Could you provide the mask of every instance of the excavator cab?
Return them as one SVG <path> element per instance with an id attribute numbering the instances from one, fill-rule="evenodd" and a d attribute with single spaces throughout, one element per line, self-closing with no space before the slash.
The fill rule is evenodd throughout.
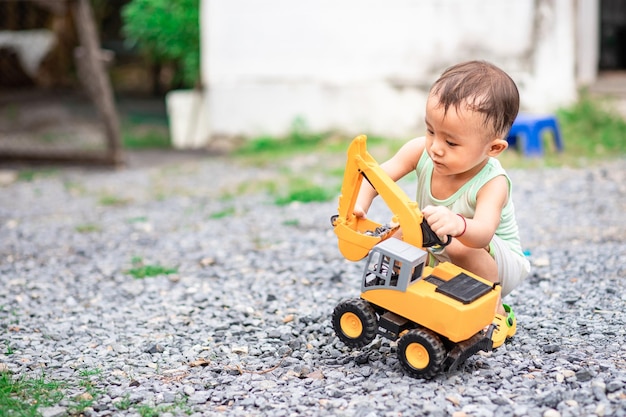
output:
<path id="1" fill-rule="evenodd" d="M 384 288 L 404 292 L 409 285 L 421 278 L 425 263 L 428 256 L 426 251 L 408 244 L 398 239 L 390 239 L 382 242 L 375 246 L 368 256 L 363 277 L 361 292 L 365 292 L 371 290 Z"/>

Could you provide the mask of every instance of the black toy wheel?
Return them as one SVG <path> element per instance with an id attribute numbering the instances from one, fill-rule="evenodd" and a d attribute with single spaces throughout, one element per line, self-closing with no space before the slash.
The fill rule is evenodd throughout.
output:
<path id="1" fill-rule="evenodd" d="M 413 377 L 429 379 L 436 375 L 440 371 L 445 358 L 446 350 L 444 345 L 440 338 L 432 331 L 423 328 L 419 328 L 408 331 L 399 341 L 397 349 L 400 362 L 405 370 Z"/>
<path id="2" fill-rule="evenodd" d="M 343 343 L 352 348 L 361 347 L 370 343 L 376 337 L 378 324 L 376 314 L 372 306 L 365 300 L 358 298 L 341 301 L 335 308 L 332 317 L 332 323 L 336 334 Z"/>

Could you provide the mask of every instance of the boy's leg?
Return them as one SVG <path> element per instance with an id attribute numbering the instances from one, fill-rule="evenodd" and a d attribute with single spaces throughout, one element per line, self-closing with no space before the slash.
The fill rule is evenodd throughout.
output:
<path id="1" fill-rule="evenodd" d="M 495 236 L 490 245 L 490 253 L 495 259 L 498 269 L 498 274 L 502 288 L 501 297 L 506 296 L 522 282 L 530 272 L 530 263 L 525 257 L 512 251 L 504 241 Z M 493 320 L 496 327 L 492 335 L 493 348 L 496 348 L 503 344 L 506 339 L 512 337 L 516 332 L 516 319 L 512 309 L 507 305 L 502 305 L 504 312 L 498 312 Z"/>
<path id="2" fill-rule="evenodd" d="M 517 287 L 530 272 L 530 263 L 525 257 L 512 251 L 506 243 L 498 237 L 494 237 L 490 245 L 490 254 L 495 260 L 498 270 L 498 276 L 502 289 L 501 296 L 504 297 Z M 496 348 L 503 344 L 506 339 L 512 337 L 516 332 L 516 319 L 512 309 L 508 305 L 500 304 L 494 320 L 496 327 L 492 335 L 493 348 Z"/>
<path id="3" fill-rule="evenodd" d="M 499 282 L 498 267 L 494 258 L 489 252 L 488 248 L 481 248 L 479 249 L 467 247 L 454 238 L 450 244 L 445 249 L 452 263 L 494 283 Z"/>
<path id="4" fill-rule="evenodd" d="M 451 262 L 492 282 L 499 282 L 502 287 L 502 297 L 506 296 L 520 284 L 530 274 L 530 263 L 524 256 L 513 252 L 503 240 L 495 235 L 488 249 L 478 249 L 466 247 L 457 240 L 453 239 L 450 245 L 445 248 L 446 255 Z"/>
<path id="5" fill-rule="evenodd" d="M 446 246 L 445 250 L 452 263 L 477 275 L 493 283 L 500 282 L 498 266 L 494 258 L 487 249 L 482 249 L 470 248 L 464 245 L 454 238 L 450 244 Z M 496 314 L 506 314 L 500 299 L 497 302 Z"/>
<path id="6" fill-rule="evenodd" d="M 503 298 L 520 285 L 530 272 L 530 263 L 526 257 L 511 251 L 505 242 L 498 237 L 494 237 L 490 246 L 490 252 L 495 259 L 497 265 L 499 278 L 502 289 Z"/>

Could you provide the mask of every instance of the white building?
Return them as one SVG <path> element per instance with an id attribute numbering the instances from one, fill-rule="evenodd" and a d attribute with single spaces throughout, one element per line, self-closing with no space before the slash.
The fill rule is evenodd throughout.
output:
<path id="1" fill-rule="evenodd" d="M 337 130 L 350 136 L 362 133 L 403 138 L 421 134 L 427 92 L 431 84 L 446 67 L 464 60 L 483 59 L 494 63 L 506 70 L 519 85 L 523 110 L 541 112 L 551 111 L 576 99 L 579 86 L 596 81 L 600 51 L 600 12 L 601 0 L 264 0 L 202 0 L 201 10 L 203 103 L 197 135 L 199 139 L 218 136 L 284 135 L 290 131 L 295 119 L 302 119 L 311 131 Z"/>

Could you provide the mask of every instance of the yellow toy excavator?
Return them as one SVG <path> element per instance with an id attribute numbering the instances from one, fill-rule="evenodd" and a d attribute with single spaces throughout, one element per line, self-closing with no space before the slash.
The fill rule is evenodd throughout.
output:
<path id="1" fill-rule="evenodd" d="M 442 371 L 453 371 L 467 358 L 480 350 L 489 351 L 493 346 L 491 335 L 494 330 L 493 320 L 501 289 L 499 285 L 492 283 L 449 262 L 440 263 L 435 268 L 427 266 L 428 255 L 424 247 L 449 244 L 451 237 L 443 241 L 430 229 L 418 206 L 382 169 L 366 149 L 366 136 L 362 135 L 355 138 L 349 146 L 348 154 L 337 215 L 331 218 L 340 251 L 347 260 L 356 261 L 367 258 L 361 282 L 361 297 L 341 301 L 334 309 L 332 323 L 336 334 L 347 346 L 355 348 L 367 345 L 379 334 L 391 340 L 398 340 L 397 353 L 402 367 L 413 377 L 430 378 Z M 387 224 L 380 224 L 369 219 L 357 218 L 353 211 L 363 179 L 370 183 L 392 212 L 392 220 Z M 400 229 L 404 232 L 401 239 L 391 237 Z"/>

